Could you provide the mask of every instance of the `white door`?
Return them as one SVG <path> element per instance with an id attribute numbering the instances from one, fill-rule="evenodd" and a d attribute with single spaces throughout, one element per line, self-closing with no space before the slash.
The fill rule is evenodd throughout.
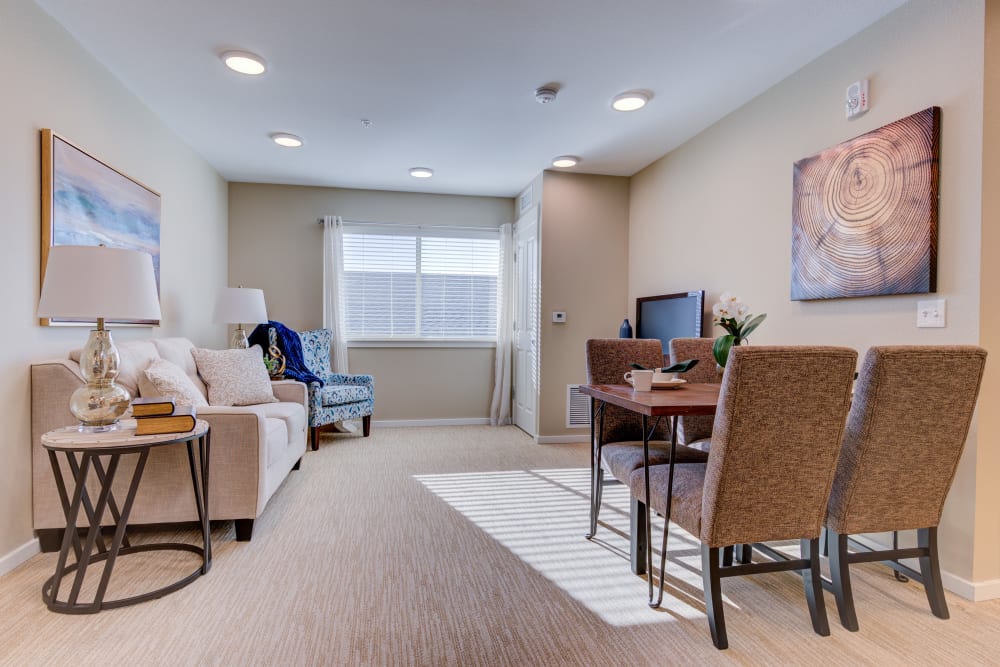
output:
<path id="1" fill-rule="evenodd" d="M 514 243 L 515 249 L 513 330 L 514 360 L 513 396 L 514 410 L 514 424 L 533 437 L 537 432 L 537 416 L 539 359 L 538 350 L 539 328 L 539 270 L 538 215 L 537 206 L 533 208 L 518 220 L 514 233 Z"/>

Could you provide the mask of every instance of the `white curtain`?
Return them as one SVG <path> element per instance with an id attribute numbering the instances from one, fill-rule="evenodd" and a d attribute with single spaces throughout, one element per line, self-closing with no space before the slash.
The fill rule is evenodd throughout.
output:
<path id="1" fill-rule="evenodd" d="M 324 216 L 323 289 L 324 294 L 323 309 L 323 326 L 333 332 L 331 344 L 331 367 L 334 373 L 348 374 L 348 354 L 346 336 L 343 325 L 345 321 L 342 292 L 344 279 L 343 266 L 343 223 L 340 216 Z"/>
<path id="2" fill-rule="evenodd" d="M 490 421 L 495 426 L 511 424 L 512 342 L 512 332 L 513 244 L 511 224 L 503 224 L 500 229 L 500 272 L 498 284 L 497 321 L 498 319 L 497 342 L 495 357 L 495 381 L 492 395 Z"/>

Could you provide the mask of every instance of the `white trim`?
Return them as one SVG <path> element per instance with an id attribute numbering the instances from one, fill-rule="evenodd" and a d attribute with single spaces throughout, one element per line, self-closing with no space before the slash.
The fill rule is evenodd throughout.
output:
<path id="1" fill-rule="evenodd" d="M 561 444 L 584 443 L 589 441 L 589 435 L 581 434 L 579 435 L 547 436 L 536 436 L 535 440 L 537 444 Z"/>
<path id="2" fill-rule="evenodd" d="M 401 339 L 392 340 L 384 339 L 382 340 L 348 340 L 347 344 L 349 348 L 496 348 L 496 340 L 467 340 Z"/>
<path id="3" fill-rule="evenodd" d="M 33 539 L 5 555 L 0 556 L 0 576 L 8 573 L 40 552 L 40 548 L 38 539 Z"/>
<path id="4" fill-rule="evenodd" d="M 944 588 L 949 591 L 966 599 L 976 602 L 1000 598 L 1000 579 L 995 579 L 976 582 L 970 581 L 946 571 L 942 571 L 941 575 Z"/>
<path id="5" fill-rule="evenodd" d="M 373 425 L 379 427 L 416 427 L 439 426 L 490 425 L 490 420 L 487 416 L 486 418 L 471 418 L 437 419 L 397 420 L 383 420 L 373 421 Z"/>

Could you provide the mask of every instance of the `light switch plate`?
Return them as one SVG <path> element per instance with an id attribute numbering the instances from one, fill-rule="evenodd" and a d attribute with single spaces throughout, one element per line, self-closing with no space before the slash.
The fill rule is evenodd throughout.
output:
<path id="1" fill-rule="evenodd" d="M 946 303 L 944 299 L 934 300 L 918 301 L 917 308 L 917 328 L 941 328 L 946 326 Z"/>
<path id="2" fill-rule="evenodd" d="M 566 311 L 552 311 L 552 323 L 566 323 Z"/>

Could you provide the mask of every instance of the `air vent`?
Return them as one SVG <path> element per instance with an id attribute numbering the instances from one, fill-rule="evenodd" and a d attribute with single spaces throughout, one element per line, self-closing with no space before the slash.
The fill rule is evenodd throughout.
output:
<path id="1" fill-rule="evenodd" d="M 573 384 L 567 386 L 567 411 L 566 428 L 582 428 L 590 426 L 591 416 L 590 408 L 591 402 L 589 397 L 579 391 L 579 385 Z"/>

